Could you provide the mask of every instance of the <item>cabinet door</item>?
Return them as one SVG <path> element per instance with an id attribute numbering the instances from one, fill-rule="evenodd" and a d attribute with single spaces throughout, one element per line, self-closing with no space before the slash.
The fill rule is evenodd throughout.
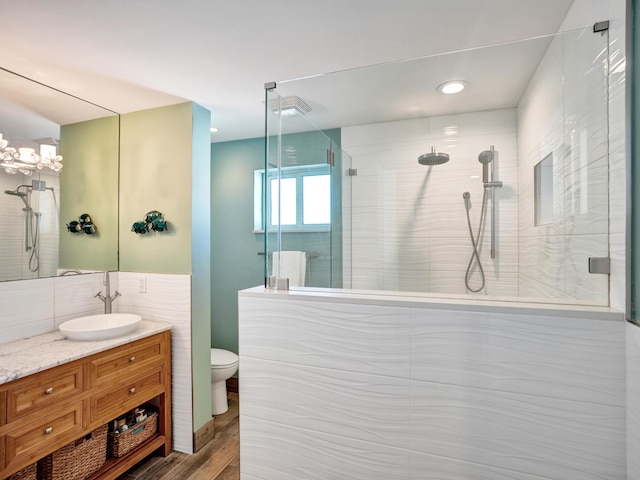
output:
<path id="1" fill-rule="evenodd" d="M 22 462 L 26 465 L 40 458 L 82 435 L 83 428 L 82 423 L 82 401 L 60 410 L 44 418 L 39 418 L 31 422 L 20 421 L 14 430 L 7 432 L 5 439 L 5 449 L 6 467 L 9 467 L 15 463 Z"/>
<path id="2" fill-rule="evenodd" d="M 105 355 L 96 358 L 90 362 L 91 380 L 91 385 L 96 386 L 120 382 L 124 378 L 129 377 L 148 370 L 155 366 L 159 366 L 163 364 L 167 353 L 167 346 L 163 336 L 156 336 L 147 339 L 139 341 L 130 346 L 118 348 Z"/>
<path id="3" fill-rule="evenodd" d="M 7 409 L 7 423 L 48 406 L 81 393 L 83 389 L 82 364 L 76 364 L 70 367 L 60 367 L 42 372 L 36 375 L 17 381 L 15 385 L 8 389 L 6 393 Z"/>

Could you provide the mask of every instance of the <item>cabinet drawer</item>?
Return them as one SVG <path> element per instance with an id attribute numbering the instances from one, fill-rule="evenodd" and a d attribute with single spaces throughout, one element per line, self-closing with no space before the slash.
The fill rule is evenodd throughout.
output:
<path id="1" fill-rule="evenodd" d="M 102 421 L 103 424 L 105 419 L 114 418 L 134 408 L 156 396 L 164 392 L 164 368 L 159 368 L 153 371 L 96 394 L 90 398 L 91 423 Z"/>
<path id="2" fill-rule="evenodd" d="M 166 345 L 162 337 L 154 337 L 138 342 L 130 347 L 117 349 L 113 352 L 90 361 L 91 381 L 93 386 L 117 382 L 122 378 L 126 376 L 130 376 L 149 369 L 164 362 Z"/>
<path id="3" fill-rule="evenodd" d="M 6 466 L 8 467 L 17 462 L 28 462 L 33 459 L 39 458 L 82 435 L 82 401 L 65 408 L 53 413 L 45 419 L 38 419 L 32 422 L 23 424 L 14 430 L 7 433 L 5 438 Z"/>
<path id="4" fill-rule="evenodd" d="M 57 402 L 81 393 L 83 389 L 82 365 L 78 364 L 70 368 L 58 368 L 49 372 L 42 372 L 32 379 L 21 382 L 7 390 L 6 394 L 7 410 L 7 423 Z"/>

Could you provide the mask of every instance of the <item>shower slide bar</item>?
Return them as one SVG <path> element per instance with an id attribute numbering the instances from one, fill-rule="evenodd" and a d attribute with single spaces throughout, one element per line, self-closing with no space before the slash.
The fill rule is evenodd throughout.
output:
<path id="1" fill-rule="evenodd" d="M 483 185 L 485 189 L 490 188 L 491 198 L 490 196 L 491 206 L 491 242 L 490 255 L 493 260 L 496 255 L 496 234 L 497 222 L 495 196 L 495 188 L 503 188 L 503 181 L 495 181 L 495 150 L 493 145 L 490 146 L 490 161 L 483 161 L 481 153 L 480 156 L 480 160 L 483 165 Z M 490 175 L 489 177 L 488 163 L 491 163 L 490 171 Z"/>

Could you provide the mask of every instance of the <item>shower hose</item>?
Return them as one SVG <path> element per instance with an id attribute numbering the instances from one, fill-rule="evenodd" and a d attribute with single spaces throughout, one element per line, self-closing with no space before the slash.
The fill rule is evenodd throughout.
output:
<path id="1" fill-rule="evenodd" d="M 470 192 L 464 192 L 463 195 L 467 219 L 468 228 L 472 245 L 473 251 L 468 264 L 465 275 L 465 285 L 468 290 L 474 293 L 480 292 L 485 286 L 485 275 L 479 252 L 479 248 L 486 210 L 487 196 L 487 188 L 484 188 L 480 218 L 477 234 L 477 236 L 474 236 L 470 216 Z M 475 289 L 470 286 L 470 282 L 472 275 L 472 268 L 474 261 L 477 263 L 479 274 L 480 272 L 481 283 L 479 288 Z"/>
<path id="2" fill-rule="evenodd" d="M 30 233 L 31 251 L 28 264 L 30 272 L 37 272 L 39 269 L 39 245 L 38 240 L 40 224 L 40 213 L 34 212 L 31 221 L 31 228 L 29 229 Z"/>

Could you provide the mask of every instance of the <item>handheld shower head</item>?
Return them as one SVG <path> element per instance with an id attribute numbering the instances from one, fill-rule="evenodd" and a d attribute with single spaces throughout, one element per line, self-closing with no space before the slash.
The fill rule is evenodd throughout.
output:
<path id="1" fill-rule="evenodd" d="M 491 150 L 485 150 L 480 153 L 478 157 L 478 161 L 483 164 L 483 183 L 489 183 L 489 163 L 494 160 L 494 152 Z"/>

